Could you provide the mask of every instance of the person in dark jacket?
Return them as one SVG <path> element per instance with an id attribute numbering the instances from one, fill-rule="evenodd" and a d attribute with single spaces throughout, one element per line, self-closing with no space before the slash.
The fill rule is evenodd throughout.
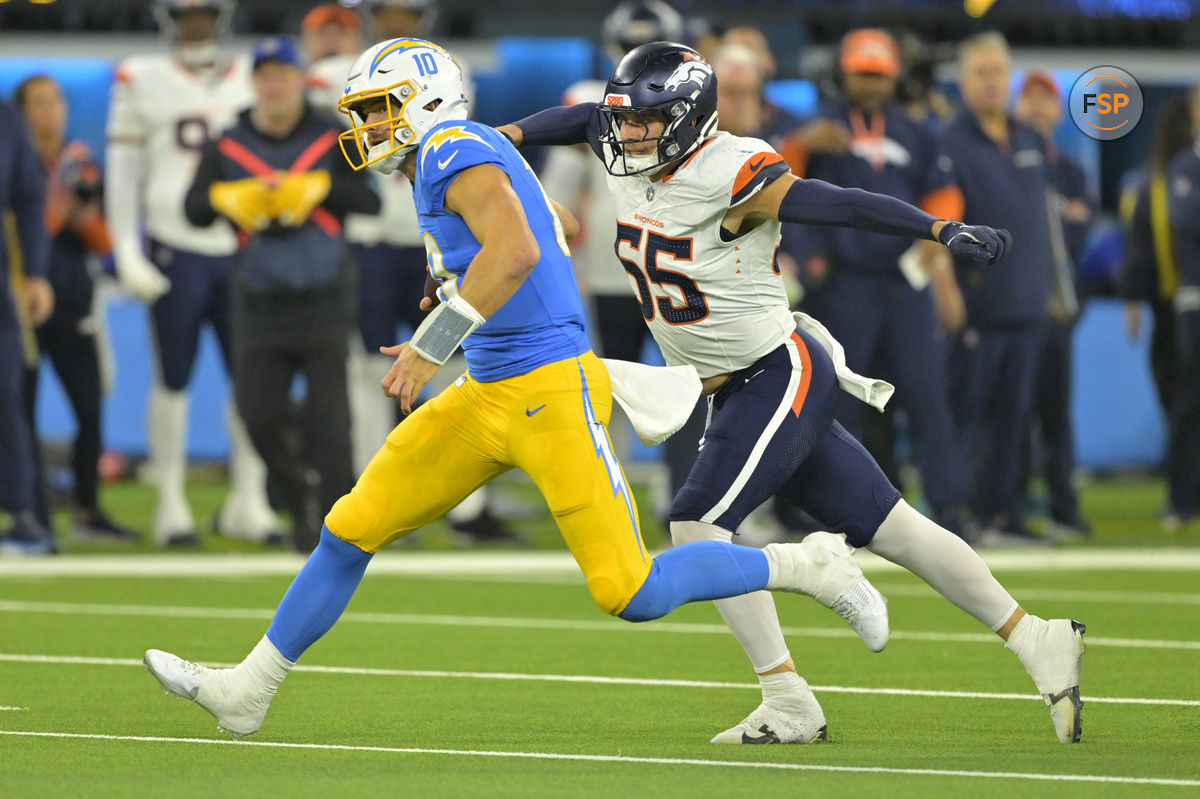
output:
<path id="1" fill-rule="evenodd" d="M 1043 141 L 1037 132 L 1013 119 L 1007 107 L 1012 65 L 1005 40 L 999 33 L 983 33 L 965 39 L 960 46 L 961 88 L 966 109 L 942 132 L 942 150 L 949 158 L 965 202 L 964 222 L 988 220 L 1011 231 L 1014 245 L 1000 264 L 985 269 L 964 259 L 956 259 L 956 276 L 966 305 L 966 324 L 956 344 L 951 370 L 952 401 L 966 453 L 971 453 L 972 511 L 981 529 L 977 543 L 987 546 L 1041 543 L 1024 525 L 1017 493 L 1023 437 L 1041 351 L 1053 270 L 1053 252 L 1047 196 L 1049 178 Z"/>
<path id="2" fill-rule="evenodd" d="M 1076 265 L 1097 204 L 1082 167 L 1056 147 L 1053 136 L 1066 114 L 1062 94 L 1052 74 L 1034 69 L 1024 77 L 1016 110 L 1016 117 L 1042 135 L 1049 178 L 1048 195 L 1053 252 L 1053 271 L 1044 340 L 1032 402 L 1030 431 L 1025 442 L 1030 453 L 1027 477 L 1039 472 L 1044 476 L 1049 502 L 1046 535 L 1063 542 L 1085 536 L 1090 530 L 1080 513 L 1073 477 L 1075 462 L 1071 406 L 1073 363 L 1073 333 L 1083 305 Z M 1035 428 L 1040 444 L 1041 459 L 1032 457 L 1032 439 Z"/>
<path id="3" fill-rule="evenodd" d="M 1126 330 L 1131 340 L 1139 339 L 1143 324 L 1143 304 L 1149 304 L 1153 322 L 1150 337 L 1150 364 L 1159 400 L 1165 414 L 1169 411 L 1174 394 L 1176 361 L 1175 354 L 1174 319 L 1171 304 L 1178 286 L 1178 267 L 1172 243 L 1172 221 L 1170 217 L 1166 175 L 1167 166 L 1177 155 L 1193 146 L 1193 135 L 1189 104 L 1183 96 L 1167 102 L 1158 113 L 1148 160 L 1123 178 L 1119 210 L 1125 230 L 1124 264 L 1119 277 L 1119 294 L 1125 301 Z"/>
<path id="4" fill-rule="evenodd" d="M 233 293 L 234 391 L 239 413 L 275 484 L 283 488 L 293 520 L 294 546 L 304 552 L 316 546 L 322 521 L 320 511 L 353 487 L 346 366 L 355 305 L 355 275 L 341 223 L 347 213 L 377 213 L 381 203 L 363 173 L 355 173 L 341 155 L 336 139 L 342 124 L 306 104 L 304 72 L 293 44 L 283 37 L 267 37 L 253 52 L 254 105 L 240 114 L 235 125 L 207 147 L 186 198 L 186 214 L 194 225 L 212 224 L 221 214 L 240 229 Z M 289 415 L 291 386 L 296 375 L 303 375 L 306 383 L 302 431 L 293 430 Z"/>
<path id="5" fill-rule="evenodd" d="M 0 230 L 0 506 L 12 516 L 11 528 L 1 543 L 3 549 L 36 556 L 57 550 L 51 531 L 37 518 L 35 495 L 35 458 L 31 447 L 33 440 L 24 407 L 24 377 L 28 354 L 22 331 L 21 319 L 36 327 L 50 317 L 54 302 L 53 291 L 46 277 L 47 238 L 44 225 L 45 197 L 45 177 L 27 134 L 24 122 L 13 106 L 0 101 L 0 215 L 12 214 L 12 226 L 6 220 Z M 16 242 L 9 239 L 10 228 L 15 232 Z"/>
<path id="6" fill-rule="evenodd" d="M 945 250 L 931 242 L 918 244 L 909 256 L 912 242 L 840 228 L 803 228 L 813 255 L 824 260 L 829 275 L 823 286 L 806 297 L 803 308 L 827 326 L 846 350 L 847 365 L 863 374 L 877 374 L 898 386 L 897 396 L 908 416 L 925 495 L 939 524 L 962 535 L 967 492 L 962 458 L 950 410 L 945 368 L 945 331 L 939 329 L 940 292 L 956 291 Z M 846 129 L 851 144 L 843 151 L 820 150 L 809 153 L 803 176 L 897 197 L 939 218 L 960 219 L 964 203 L 946 159 L 940 157 L 934 133 L 910 119 L 893 97 L 901 67 L 899 49 L 891 35 L 879 29 L 858 29 L 847 34 L 841 46 L 842 98 L 825 103 L 816 117 Z M 854 434 L 861 434 L 864 421 L 860 402 L 842 401 L 836 417 Z M 922 268 L 913 274 L 900 267 L 910 259 Z M 891 448 L 889 436 L 866 445 Z M 893 454 L 875 449 L 876 458 L 891 462 Z"/>
<path id="7" fill-rule="evenodd" d="M 1178 285 L 1172 301 L 1175 322 L 1177 386 L 1169 409 L 1168 480 L 1169 504 L 1166 521 L 1169 527 L 1191 523 L 1200 513 L 1200 86 L 1190 96 L 1190 107 L 1195 145 L 1177 155 L 1169 164 L 1166 171 L 1174 253 L 1178 269 Z"/>
<path id="8" fill-rule="evenodd" d="M 49 180 L 45 222 L 50 239 L 48 274 L 56 299 L 54 312 L 37 331 L 37 346 L 49 359 L 71 405 L 78 426 L 73 449 L 75 517 L 73 532 L 76 539 L 136 540 L 136 533 L 113 522 L 99 505 L 99 467 L 102 445 L 101 403 L 103 391 L 92 269 L 99 268 L 96 259 L 111 253 L 111 241 L 101 208 L 102 173 L 85 143 L 65 139 L 68 110 L 60 85 L 49 75 L 37 74 L 23 80 L 14 96 L 28 124 L 33 143 Z M 35 365 L 27 374 L 27 410 L 32 431 L 39 373 Z M 37 498 L 42 521 L 49 525 L 45 493 L 39 473 Z"/>

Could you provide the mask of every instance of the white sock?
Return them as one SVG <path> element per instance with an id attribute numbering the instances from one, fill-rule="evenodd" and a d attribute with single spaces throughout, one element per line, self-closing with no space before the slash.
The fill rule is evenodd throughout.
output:
<path id="1" fill-rule="evenodd" d="M 781 631 L 773 598 L 769 591 L 758 591 L 749 594 L 714 601 L 715 606 L 743 648 L 756 672 L 767 671 L 785 662 L 790 656 Z M 716 540 L 730 542 L 733 534 L 712 524 L 693 521 L 673 521 L 670 525 L 673 544 L 678 545 L 693 541 Z"/>
<path id="2" fill-rule="evenodd" d="M 250 504 L 258 511 L 270 514 L 270 509 L 266 494 L 266 484 L 267 474 L 265 465 L 251 441 L 234 403 L 231 399 L 226 406 L 225 420 L 230 442 L 229 475 L 230 481 L 230 494 L 226 502 L 236 501 Z"/>
<path id="3" fill-rule="evenodd" d="M 907 569 L 921 578 L 948 600 L 977 619 L 993 631 L 998 630 L 1012 615 L 1019 605 L 993 576 L 984 562 L 974 550 L 960 538 L 914 510 L 904 500 L 900 500 L 882 524 L 867 548 L 876 554 Z"/>
<path id="4" fill-rule="evenodd" d="M 779 710 L 788 710 L 794 705 L 800 705 L 796 698 L 806 696 L 809 689 L 807 682 L 793 670 L 767 675 L 759 675 L 760 686 L 762 690 L 763 702 Z"/>
<path id="5" fill-rule="evenodd" d="M 189 396 L 184 391 L 172 391 L 157 383 L 152 387 L 149 399 L 147 416 L 148 430 L 148 457 L 156 468 L 156 486 L 160 495 L 169 494 L 173 498 L 183 499 L 186 474 L 186 455 Z"/>
<path id="6" fill-rule="evenodd" d="M 269 688 L 272 695 L 296 663 L 285 658 L 265 634 L 251 652 L 234 670 L 243 672 L 250 683 Z"/>
<path id="7" fill-rule="evenodd" d="M 215 716 L 221 727 L 232 732 L 237 737 L 254 733 L 260 728 L 271 701 L 284 678 L 295 664 L 284 657 L 265 634 L 249 655 L 237 666 L 231 669 L 215 669 L 207 671 L 197 690 L 195 701 Z"/>
<path id="8" fill-rule="evenodd" d="M 1058 644 L 1064 635 L 1073 642 L 1074 637 L 1071 633 L 1071 621 L 1063 619 L 1046 620 L 1028 613 L 1016 624 L 1004 646 L 1016 655 L 1043 696 L 1051 696 L 1078 684 L 1080 650 L 1073 645 L 1063 646 Z"/>
<path id="9" fill-rule="evenodd" d="M 193 531 L 194 521 L 185 491 L 187 459 L 188 394 L 167 389 L 156 382 L 151 390 L 147 412 L 148 451 L 151 479 L 157 495 L 153 526 L 153 534 L 157 543 L 164 544 L 171 535 Z"/>
<path id="10" fill-rule="evenodd" d="M 265 635 L 241 663 L 230 669 L 213 669 L 202 682 L 197 700 L 207 705 L 209 696 L 219 696 L 221 701 L 227 704 L 232 700 L 235 708 L 242 701 L 252 698 L 269 702 L 295 663 L 286 659 Z"/>
<path id="11" fill-rule="evenodd" d="M 450 509 L 446 514 L 446 518 L 452 522 L 467 522 L 479 516 L 486 509 L 487 501 L 486 487 L 481 487 L 465 498 L 456 506 Z"/>

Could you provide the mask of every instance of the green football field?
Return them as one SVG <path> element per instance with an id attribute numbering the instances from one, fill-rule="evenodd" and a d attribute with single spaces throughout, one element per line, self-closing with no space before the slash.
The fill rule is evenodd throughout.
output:
<path id="1" fill-rule="evenodd" d="M 1083 675 L 1084 731 L 1081 745 L 1058 745 L 1046 710 L 1016 659 L 989 633 L 911 576 L 863 558 L 871 580 L 890 598 L 893 638 L 884 653 L 871 655 L 835 615 L 803 597 L 783 595 L 777 601 L 792 653 L 825 707 L 830 740 L 809 746 L 717 747 L 706 741 L 755 707 L 759 694 L 745 658 L 710 603 L 682 608 L 663 621 L 634 626 L 599 614 L 565 553 L 388 551 L 376 558 L 342 621 L 309 651 L 282 687 L 259 734 L 234 744 L 198 706 L 164 695 L 140 662 L 145 648 L 163 648 L 209 664 L 236 662 L 258 641 L 301 559 L 289 553 L 93 554 L 32 561 L 0 560 L 0 796 L 326 796 L 500 797 L 941 796 L 1200 796 L 1200 551 L 1166 541 L 1155 547 L 1082 547 L 1049 552 L 988 553 L 996 573 L 1029 610 L 1044 616 L 1071 615 L 1089 625 Z"/>

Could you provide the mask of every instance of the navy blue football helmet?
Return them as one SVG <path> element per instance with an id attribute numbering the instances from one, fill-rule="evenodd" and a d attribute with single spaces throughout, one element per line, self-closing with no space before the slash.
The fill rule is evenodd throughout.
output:
<path id="1" fill-rule="evenodd" d="M 630 176 L 654 171 L 680 160 L 696 149 L 717 125 L 717 99 L 716 78 L 712 68 L 698 52 L 681 44 L 669 42 L 653 42 L 638 47 L 628 53 L 616 66 L 606 86 L 603 102 L 598 105 L 599 131 L 591 145 L 611 175 Z M 644 135 L 640 141 L 657 143 L 656 152 L 646 155 L 627 154 L 620 130 L 622 122 L 631 123 L 647 129 L 652 122 L 660 122 L 665 126 L 659 136 Z"/>

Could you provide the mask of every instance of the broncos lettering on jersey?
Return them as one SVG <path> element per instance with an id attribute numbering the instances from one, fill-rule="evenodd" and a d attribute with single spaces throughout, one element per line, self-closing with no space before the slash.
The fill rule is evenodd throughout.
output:
<path id="1" fill-rule="evenodd" d="M 232 58 L 224 71 L 210 79 L 191 70 L 170 54 L 153 54 L 130 57 L 117 66 L 108 121 L 108 138 L 143 142 L 145 162 L 145 183 L 142 194 L 148 236 L 177 249 L 211 256 L 231 254 L 237 246 L 234 231 L 224 224 L 201 229 L 189 224 L 184 214 L 184 199 L 205 144 L 234 122 L 237 112 L 253 102 L 248 59 L 242 56 Z"/>
<path id="2" fill-rule="evenodd" d="M 583 354 L 591 348 L 585 333 L 582 301 L 574 280 L 570 254 L 559 219 L 532 170 L 507 139 L 490 127 L 470 121 L 448 120 L 433 127 L 422 139 L 416 162 L 414 196 L 430 272 L 442 285 L 438 293 L 444 300 L 456 292 L 468 267 L 481 247 L 464 220 L 444 207 L 445 193 L 455 177 L 469 167 L 491 163 L 505 172 L 525 211 L 529 226 L 540 248 L 540 260 L 513 296 L 462 344 L 468 367 L 475 380 L 489 382 L 531 371 L 539 366 Z"/>
<path id="3" fill-rule="evenodd" d="M 735 237 L 720 226 L 727 210 L 744 202 L 789 169 L 785 161 L 766 141 L 718 132 L 699 147 L 673 174 L 656 183 L 646 176 L 608 177 L 608 185 L 618 205 L 616 251 L 635 290 L 643 316 L 669 365 L 694 364 L 702 378 L 743 369 L 787 340 L 795 328 L 782 279 L 775 267 L 775 253 L 780 241 L 780 223 L 770 219 Z"/>

